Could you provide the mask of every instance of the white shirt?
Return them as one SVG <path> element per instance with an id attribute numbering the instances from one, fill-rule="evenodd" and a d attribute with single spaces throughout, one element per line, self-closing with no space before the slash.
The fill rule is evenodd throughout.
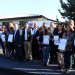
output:
<path id="1" fill-rule="evenodd" d="M 33 35 L 34 34 L 32 28 L 31 31 L 31 35 Z"/>
<path id="2" fill-rule="evenodd" d="M 20 31 L 20 35 L 22 35 L 22 29 L 18 30 Z"/>
<path id="3" fill-rule="evenodd" d="M 27 29 L 25 29 L 25 40 L 29 40 L 27 38 Z M 31 28 L 31 35 L 33 35 L 33 32 Z"/>
<path id="4" fill-rule="evenodd" d="M 25 29 L 25 40 L 27 40 L 27 29 Z"/>
<path id="5" fill-rule="evenodd" d="M 15 30 L 14 37 L 15 40 L 15 37 L 17 30 Z"/>
<path id="6" fill-rule="evenodd" d="M 38 29 L 36 28 L 33 29 L 33 34 L 35 35 Z"/>

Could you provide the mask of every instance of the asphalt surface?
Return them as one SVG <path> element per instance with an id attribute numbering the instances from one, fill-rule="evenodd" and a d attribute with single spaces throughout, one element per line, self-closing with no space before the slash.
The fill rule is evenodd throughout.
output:
<path id="1" fill-rule="evenodd" d="M 65 75 L 61 70 L 58 70 L 58 65 L 56 64 L 50 64 L 47 66 L 45 66 L 39 61 L 34 60 L 30 62 L 28 61 L 19 62 L 11 60 L 12 59 L 7 58 L 2 55 L 2 51 L 1 50 L 0 61 L 0 75 L 39 75 L 37 74 L 42 75 Z M 74 69 L 69 71 L 71 72 L 68 74 L 65 74 L 68 75 L 75 75 L 75 70 Z"/>
<path id="2" fill-rule="evenodd" d="M 0 56 L 0 75 L 18 75 L 16 74 L 23 75 L 35 75 L 33 74 L 37 75 L 35 74 L 39 75 L 37 74 L 44 75 L 63 75 L 63 72 L 60 70 L 58 70 L 58 65 L 56 64 L 51 64 L 47 66 L 44 66 L 41 62 L 33 60 L 32 62 L 26 61 L 20 62 L 14 61 L 5 57 L 1 55 Z M 75 75 L 75 70 L 71 70 L 69 74 L 66 75 Z M 2 74 L 3 73 L 5 74 Z"/>

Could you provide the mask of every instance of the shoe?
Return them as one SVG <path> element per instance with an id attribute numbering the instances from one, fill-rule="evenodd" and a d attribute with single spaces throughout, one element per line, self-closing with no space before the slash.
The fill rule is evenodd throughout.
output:
<path id="1" fill-rule="evenodd" d="M 69 69 L 67 69 L 66 73 L 70 73 Z"/>
<path id="2" fill-rule="evenodd" d="M 64 69 L 61 69 L 61 71 L 64 71 Z"/>
<path id="3" fill-rule="evenodd" d="M 62 72 L 65 73 L 69 73 L 70 72 L 69 69 L 66 69 Z"/>
<path id="4" fill-rule="evenodd" d="M 63 73 L 66 73 L 67 69 L 65 69 L 64 68 Z"/>

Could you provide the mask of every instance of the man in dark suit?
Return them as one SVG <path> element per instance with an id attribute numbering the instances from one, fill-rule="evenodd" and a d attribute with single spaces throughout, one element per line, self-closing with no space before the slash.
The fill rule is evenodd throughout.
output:
<path id="1" fill-rule="evenodd" d="M 22 25 L 20 25 L 20 29 L 17 30 L 15 37 L 15 44 L 16 56 L 17 59 L 23 61 L 24 57 L 24 47 L 23 34 Z"/>
<path id="2" fill-rule="evenodd" d="M 32 53 L 33 59 L 38 59 L 39 58 L 38 56 L 39 52 L 38 54 L 39 48 L 38 41 L 37 37 L 39 36 L 38 26 L 37 23 L 34 23 L 33 33 L 32 46 Z"/>

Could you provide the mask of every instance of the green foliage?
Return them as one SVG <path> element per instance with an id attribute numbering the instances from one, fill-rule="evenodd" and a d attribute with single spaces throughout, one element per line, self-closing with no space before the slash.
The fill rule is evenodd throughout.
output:
<path id="1" fill-rule="evenodd" d="M 75 22 L 75 0 L 66 0 L 66 2 L 65 2 L 62 0 L 60 0 L 60 4 L 61 4 L 62 11 L 59 9 L 60 14 L 64 17 L 62 18 L 73 19 Z"/>

